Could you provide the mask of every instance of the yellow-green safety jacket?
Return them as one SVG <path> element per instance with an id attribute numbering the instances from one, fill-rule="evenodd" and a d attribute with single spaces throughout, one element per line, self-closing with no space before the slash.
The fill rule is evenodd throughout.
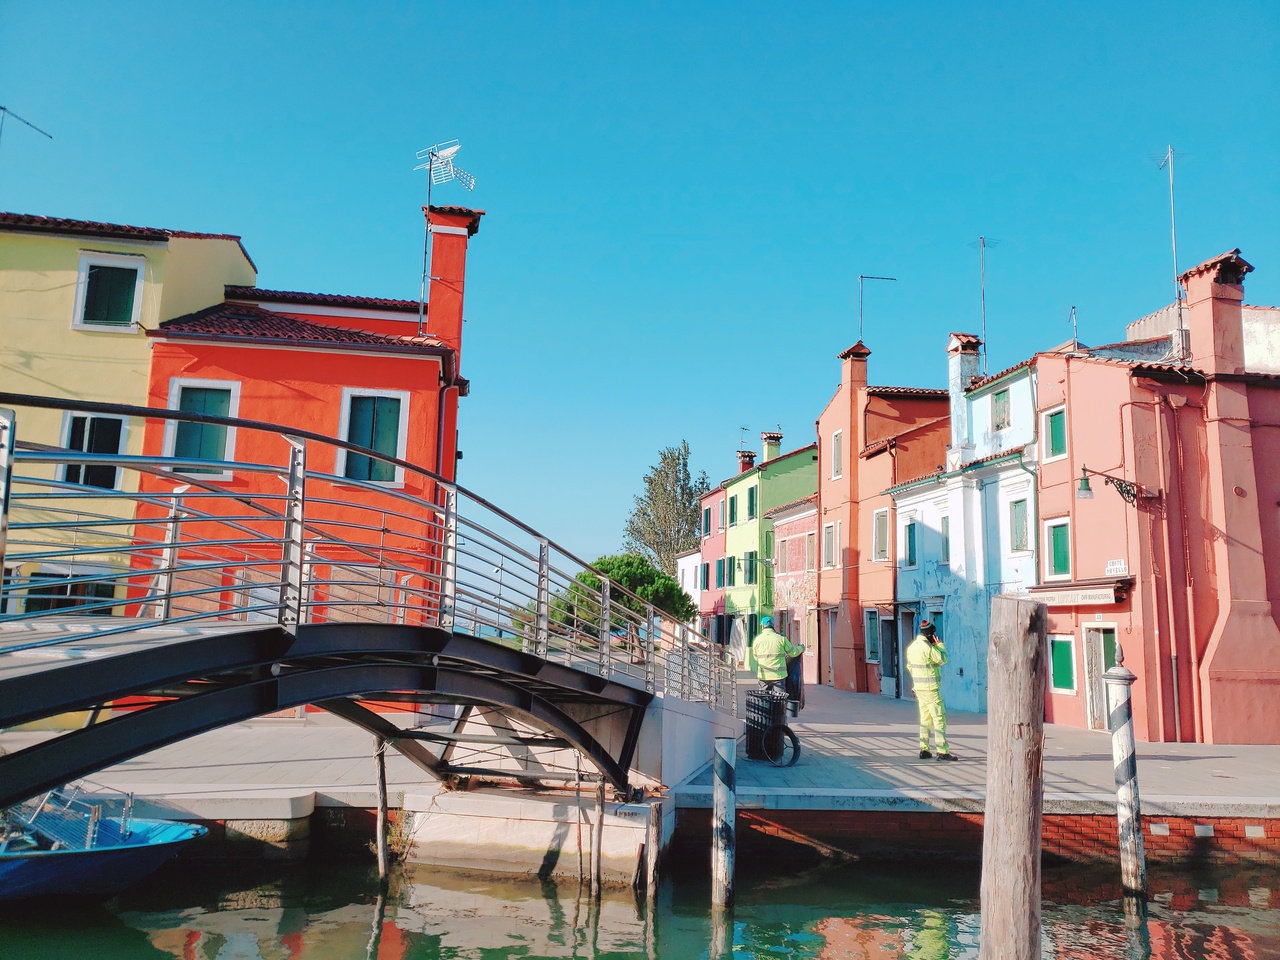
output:
<path id="1" fill-rule="evenodd" d="M 795 646 L 784 636 L 771 628 L 765 628 L 756 637 L 751 648 L 757 664 L 757 676 L 762 681 L 780 680 L 785 678 L 787 674 L 786 658 L 798 656 L 803 653 L 804 648 Z"/>
<path id="2" fill-rule="evenodd" d="M 919 633 L 908 647 L 906 653 L 907 664 L 913 683 L 914 690 L 918 692 L 935 692 L 939 689 L 941 676 L 941 667 L 949 661 L 944 643 L 940 639 L 931 645 L 923 635 Z"/>

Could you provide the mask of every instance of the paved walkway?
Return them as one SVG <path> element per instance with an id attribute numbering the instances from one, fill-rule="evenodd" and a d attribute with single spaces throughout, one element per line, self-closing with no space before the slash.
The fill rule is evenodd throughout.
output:
<path id="1" fill-rule="evenodd" d="M 986 782 L 986 718 L 982 715 L 948 711 L 950 750 L 963 759 L 953 764 L 918 759 L 916 706 L 913 701 L 841 692 L 828 687 L 808 687 L 805 710 L 789 722 L 802 742 L 802 756 L 793 768 L 777 768 L 766 762 L 746 760 L 740 745 L 736 779 L 738 806 L 807 809 L 927 809 L 980 810 Z M 1138 752 L 1139 783 L 1145 813 L 1280 817 L 1280 746 L 1237 746 L 1139 743 Z M 1044 762 L 1046 812 L 1114 812 L 1114 777 L 1110 734 L 1047 724 Z M 678 805 L 709 806 L 712 797 L 709 768 L 674 790 Z"/>

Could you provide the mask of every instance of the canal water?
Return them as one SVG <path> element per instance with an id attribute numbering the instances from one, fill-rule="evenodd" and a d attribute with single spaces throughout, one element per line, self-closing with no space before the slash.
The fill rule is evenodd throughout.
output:
<path id="1" fill-rule="evenodd" d="M 650 911 L 628 891 L 608 891 L 597 908 L 575 883 L 557 885 L 469 876 L 418 866 L 399 871 L 386 898 L 379 899 L 376 880 L 364 864 L 208 865 L 176 862 L 135 890 L 97 907 L 48 906 L 0 912 L 0 960 L 441 960 L 445 958 L 642 958 L 654 960 L 696 960 L 713 956 L 708 871 L 672 868 Z M 955 960 L 978 957 L 978 866 L 892 866 L 857 864 L 738 875 L 738 904 L 723 932 L 737 958 L 823 958 Z M 1045 869 L 1044 957 L 1064 959 L 1148 957 L 1175 960 L 1255 960 L 1280 957 L 1280 868 L 1233 867 L 1197 871 L 1153 869 L 1153 897 L 1145 929 L 1126 929 L 1113 871 L 1071 866 Z"/>

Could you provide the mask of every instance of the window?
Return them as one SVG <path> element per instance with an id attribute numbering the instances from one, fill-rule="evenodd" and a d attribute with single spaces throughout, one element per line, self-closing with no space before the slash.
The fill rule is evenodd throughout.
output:
<path id="1" fill-rule="evenodd" d="M 876 610 L 866 610 L 865 615 L 865 652 L 866 660 L 870 663 L 880 662 L 881 657 L 880 650 L 879 619 Z"/>
<path id="2" fill-rule="evenodd" d="M 940 561 L 945 564 L 949 564 L 950 560 L 950 531 L 949 516 L 944 516 L 940 518 L 940 534 L 941 538 L 940 555 Z"/>
<path id="3" fill-rule="evenodd" d="M 170 421 L 166 429 L 167 441 L 166 445 L 173 457 L 183 459 L 214 460 L 228 460 L 233 457 L 235 429 L 221 424 Z M 187 413 L 225 417 L 236 416 L 240 384 L 233 381 L 189 380 L 171 380 L 169 407 Z M 182 467 L 181 472 L 189 474 L 220 474 L 224 477 L 230 476 L 218 467 Z"/>
<path id="4" fill-rule="evenodd" d="M 887 510 L 879 510 L 874 513 L 873 522 L 873 544 L 872 557 L 873 561 L 884 561 L 888 560 L 889 520 Z"/>
<path id="5" fill-rule="evenodd" d="M 1050 635 L 1048 639 L 1049 653 L 1050 687 L 1054 692 L 1076 693 L 1074 652 L 1074 637 L 1070 635 Z"/>
<path id="6" fill-rule="evenodd" d="M 1009 428 L 1011 421 L 1009 390 L 1005 389 L 992 394 L 992 431 L 998 431 Z"/>
<path id="7" fill-rule="evenodd" d="M 749 585 L 757 583 L 757 571 L 758 551 L 748 551 L 743 554 L 744 574 L 743 583 Z"/>
<path id="8" fill-rule="evenodd" d="M 701 566 L 700 577 L 700 589 L 705 590 L 709 589 L 709 564 L 704 562 Z"/>
<path id="9" fill-rule="evenodd" d="M 1027 499 L 1020 499 L 1010 502 L 1009 539 L 1009 552 L 1027 551 L 1028 547 Z"/>
<path id="10" fill-rule="evenodd" d="M 389 457 L 404 458 L 407 432 L 408 394 L 400 391 L 377 393 L 347 388 L 343 392 L 343 407 L 340 434 L 348 442 L 372 449 Z M 352 479 L 385 483 L 403 483 L 403 469 L 391 463 L 349 451 L 344 451 L 341 475 Z"/>
<path id="11" fill-rule="evenodd" d="M 84 253 L 80 258 L 73 327 L 134 330 L 139 322 L 145 264 L 143 257 L 92 253 Z"/>
<path id="12" fill-rule="evenodd" d="M 729 527 L 736 526 L 738 513 L 737 506 L 737 496 L 735 495 L 728 498 L 728 505 Z"/>
<path id="13" fill-rule="evenodd" d="M 31 575 L 25 598 L 24 606 L 27 613 L 70 608 L 101 603 L 107 600 L 114 600 L 115 590 L 113 582 L 56 582 L 71 579 L 72 574 L 40 572 Z M 113 607 L 103 605 L 84 612 L 92 615 L 111 616 Z"/>
<path id="14" fill-rule="evenodd" d="M 805 571 L 812 571 L 816 569 L 816 536 L 812 532 L 806 535 Z"/>
<path id="15" fill-rule="evenodd" d="M 723 558 L 716 560 L 716 572 L 715 587 L 722 588 L 725 584 L 725 560 Z"/>
<path id="16" fill-rule="evenodd" d="M 725 528 L 725 502 L 722 498 L 718 503 L 718 531 L 723 532 Z"/>
<path id="17" fill-rule="evenodd" d="M 747 519 L 755 519 L 757 515 L 758 488 L 752 485 L 747 492 Z"/>
<path id="18" fill-rule="evenodd" d="M 1070 539 L 1070 518 L 1061 518 L 1045 522 L 1046 579 L 1060 579 L 1069 578 L 1071 574 Z"/>
<path id="19" fill-rule="evenodd" d="M 114 417 L 73 415 L 68 417 L 66 438 L 64 445 L 67 449 L 97 454 L 120 454 L 124 420 Z M 115 466 L 100 464 L 69 464 L 64 469 L 64 482 L 113 489 L 117 484 L 117 470 Z"/>
<path id="20" fill-rule="evenodd" d="M 1042 417 L 1043 451 L 1043 460 L 1048 461 L 1066 456 L 1067 450 L 1067 440 L 1065 416 L 1065 408 L 1059 408 L 1045 413 Z"/>
<path id="21" fill-rule="evenodd" d="M 831 443 L 831 479 L 842 477 L 843 453 L 842 455 L 843 437 L 842 431 L 836 431 L 832 434 Z"/>
<path id="22" fill-rule="evenodd" d="M 776 568 L 778 573 L 786 573 L 788 569 L 788 554 L 787 547 L 788 541 L 784 539 L 778 542 L 778 552 Z"/>
<path id="23" fill-rule="evenodd" d="M 748 645 L 751 645 L 758 634 L 759 630 L 758 623 L 758 615 L 754 613 L 748 615 L 746 619 L 747 639 Z"/>
<path id="24" fill-rule="evenodd" d="M 902 557 L 903 567 L 915 567 L 917 563 L 917 552 L 916 548 L 917 534 L 917 523 L 913 520 L 905 523 L 903 529 Z"/>
<path id="25" fill-rule="evenodd" d="M 735 556 L 730 556 L 726 558 L 726 577 L 725 586 L 730 587 L 735 586 L 736 582 L 736 570 L 737 562 Z"/>
<path id="26" fill-rule="evenodd" d="M 764 532 L 764 557 L 771 559 L 773 556 L 774 542 L 774 533 L 771 529 Z"/>
<path id="27" fill-rule="evenodd" d="M 709 536 L 711 531 L 711 511 L 709 507 L 703 509 L 702 525 L 703 529 L 702 531 L 704 537 Z"/>
<path id="28" fill-rule="evenodd" d="M 824 569 L 829 569 L 835 566 L 835 525 L 832 523 L 824 525 L 822 533 L 823 534 L 822 549 L 822 564 Z"/>

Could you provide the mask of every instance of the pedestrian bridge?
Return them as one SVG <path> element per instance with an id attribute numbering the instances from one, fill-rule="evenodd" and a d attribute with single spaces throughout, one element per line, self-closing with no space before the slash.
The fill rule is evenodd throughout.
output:
<path id="1" fill-rule="evenodd" d="M 51 734 L 0 759 L 0 807 L 199 732 L 252 718 L 321 708 L 374 732 L 434 777 L 527 784 L 604 779 L 624 796 L 663 776 L 662 760 L 677 740 L 709 757 L 712 726 L 735 712 L 734 670 L 721 651 L 526 524 L 457 484 L 413 463 L 309 431 L 227 417 L 0 393 L 0 730 L 26 724 Z M 121 452 L 103 449 L 102 437 L 120 437 Z"/>

